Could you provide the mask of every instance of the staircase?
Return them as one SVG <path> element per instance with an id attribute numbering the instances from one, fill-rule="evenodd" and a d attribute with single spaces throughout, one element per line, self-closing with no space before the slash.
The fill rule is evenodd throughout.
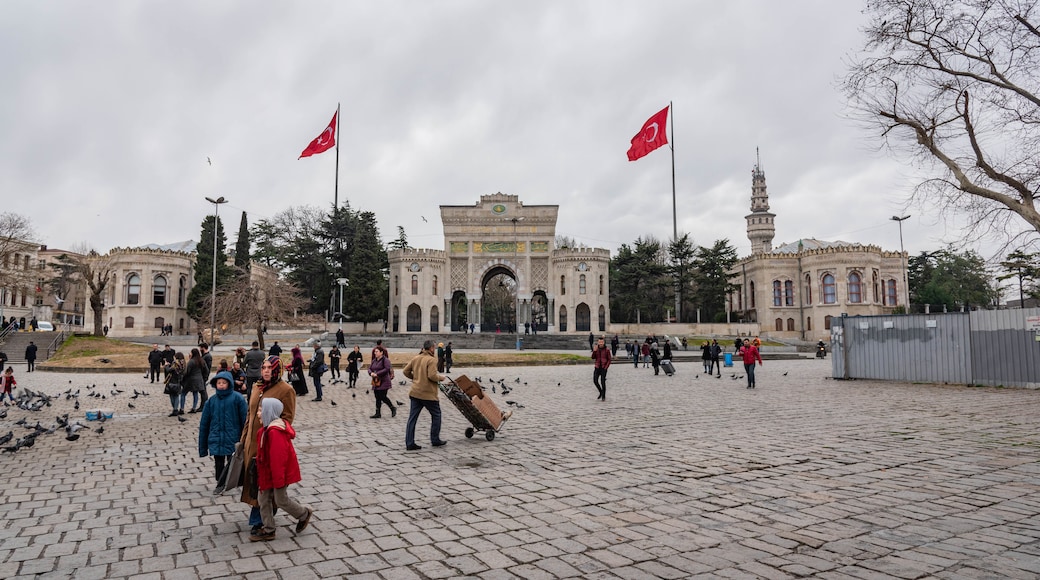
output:
<path id="1" fill-rule="evenodd" d="M 24 332 L 20 331 L 7 334 L 0 343 L 0 351 L 5 352 L 9 360 L 8 365 L 24 362 L 25 348 L 32 342 L 38 347 L 36 363 L 40 363 L 46 361 L 52 353 L 49 348 L 56 338 L 61 334 L 57 331 L 47 332 Z"/>

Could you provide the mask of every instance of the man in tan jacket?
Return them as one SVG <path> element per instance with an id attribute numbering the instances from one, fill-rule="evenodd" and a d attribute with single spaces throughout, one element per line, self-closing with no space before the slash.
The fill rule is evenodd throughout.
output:
<path id="1" fill-rule="evenodd" d="M 441 413 L 439 402 L 439 383 L 447 378 L 437 372 L 437 359 L 434 353 L 435 343 L 431 340 L 425 340 L 422 350 L 417 356 L 410 360 L 403 370 L 405 377 L 412 380 L 412 386 L 409 393 L 410 409 L 406 430 L 406 450 L 418 450 L 422 448 L 415 443 L 415 430 L 420 412 L 425 408 L 431 416 L 431 444 L 435 447 L 443 446 L 447 442 L 440 439 Z"/>

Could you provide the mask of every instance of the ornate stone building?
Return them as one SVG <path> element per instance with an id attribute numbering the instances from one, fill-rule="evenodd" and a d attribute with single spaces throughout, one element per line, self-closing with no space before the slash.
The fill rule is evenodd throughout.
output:
<path id="1" fill-rule="evenodd" d="M 846 242 L 805 239 L 771 248 L 775 231 L 774 214 L 770 213 L 764 172 L 757 162 L 752 172 L 751 213 L 747 215 L 747 235 L 752 245 L 752 253 L 739 261 L 730 272 L 732 281 L 739 287 L 727 297 L 731 319 L 759 323 L 763 335 L 781 338 L 794 338 L 812 341 L 829 337 L 831 318 L 842 316 L 889 314 L 894 312 L 905 294 L 902 284 L 905 254 L 886 251 L 877 246 Z"/>
<path id="2" fill-rule="evenodd" d="M 482 196 L 474 206 L 440 206 L 444 235 L 444 250 L 422 249 L 394 250 L 389 252 L 389 325 L 392 332 L 433 332 L 464 331 L 471 323 L 477 332 L 511 331 L 514 323 L 519 330 L 529 325 L 541 332 L 604 332 L 609 324 L 609 251 L 604 249 L 555 247 L 555 230 L 559 205 L 524 206 L 515 195 L 497 194 Z M 484 302 L 488 284 L 497 277 L 511 280 L 510 292 L 514 300 L 506 325 L 483 322 Z"/>
<path id="3" fill-rule="evenodd" d="M 158 335 L 165 324 L 172 324 L 175 334 L 192 334 L 196 330 L 186 310 L 187 298 L 193 284 L 195 257 L 193 243 L 182 249 L 136 248 L 114 248 L 99 259 L 108 260 L 112 271 L 112 276 L 105 301 L 104 318 L 109 330 L 109 336 L 120 337 Z M 92 312 L 88 317 L 88 327 L 92 322 Z"/>

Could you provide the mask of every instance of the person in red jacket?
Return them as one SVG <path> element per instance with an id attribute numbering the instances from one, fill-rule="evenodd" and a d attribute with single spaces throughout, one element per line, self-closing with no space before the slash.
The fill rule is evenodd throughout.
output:
<path id="1" fill-rule="evenodd" d="M 296 533 L 302 532 L 308 525 L 313 512 L 309 507 L 302 506 L 287 495 L 287 487 L 302 480 L 297 456 L 292 443 L 295 433 L 293 427 L 280 418 L 283 408 L 282 402 L 276 398 L 263 398 L 258 412 L 263 426 L 257 433 L 257 448 L 256 457 L 259 503 L 263 525 L 261 529 L 250 537 L 250 541 L 267 541 L 275 538 L 276 529 L 274 511 L 276 507 L 282 509 L 297 520 Z"/>
<path id="2" fill-rule="evenodd" d="M 748 384 L 747 389 L 755 389 L 755 366 L 756 360 L 758 365 L 762 365 L 762 360 L 758 348 L 751 344 L 749 340 L 745 339 L 739 353 L 741 355 L 746 373 Z"/>
<path id="3" fill-rule="evenodd" d="M 597 400 L 601 400 L 605 401 L 607 372 L 612 360 L 610 349 L 606 346 L 604 338 L 600 337 L 597 343 L 593 346 L 592 357 L 594 360 L 594 368 L 593 381 L 599 393 Z"/>

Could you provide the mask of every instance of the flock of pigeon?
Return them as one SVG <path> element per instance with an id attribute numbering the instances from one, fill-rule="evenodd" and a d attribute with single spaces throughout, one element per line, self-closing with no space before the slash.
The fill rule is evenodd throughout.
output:
<path id="1" fill-rule="evenodd" d="M 77 441 L 81 436 L 79 432 L 88 427 L 77 420 L 70 421 L 68 413 L 56 417 L 53 425 L 44 426 L 39 420 L 30 426 L 28 417 L 22 418 L 14 424 L 28 430 L 24 436 L 16 438 L 13 430 L 0 437 L 0 447 L 4 453 L 13 453 L 33 446 L 39 436 L 52 434 L 59 430 L 64 430 L 68 441 Z M 14 408 L 36 413 L 52 406 L 56 399 L 75 400 L 73 410 L 79 410 L 81 406 L 80 400 L 82 389 L 78 387 L 75 391 L 71 388 L 55 396 L 22 387 L 14 401 Z M 86 391 L 82 397 L 98 400 L 106 400 L 113 399 L 124 393 L 114 382 L 113 387 L 107 394 L 100 392 L 95 384 L 85 387 Z M 130 399 L 136 399 L 149 393 L 134 390 Z M 0 410 L 0 420 L 8 417 L 8 407 Z M 98 434 L 104 434 L 104 425 L 92 430 Z M 98 421 L 103 424 L 107 418 L 99 411 Z M 135 408 L 132 402 L 127 404 L 129 409 Z"/>
<path id="2" fill-rule="evenodd" d="M 503 396 L 511 394 L 512 390 L 506 383 L 506 379 L 500 379 L 488 378 L 487 380 L 490 385 L 491 392 L 496 394 L 501 393 Z M 525 408 L 522 404 L 513 400 L 504 400 L 507 405 L 520 409 Z M 486 391 L 488 388 L 483 386 L 481 377 L 475 377 L 472 379 Z M 522 382 L 520 377 L 517 377 L 514 382 L 514 389 L 516 384 L 521 384 L 526 386 L 528 382 Z"/>

